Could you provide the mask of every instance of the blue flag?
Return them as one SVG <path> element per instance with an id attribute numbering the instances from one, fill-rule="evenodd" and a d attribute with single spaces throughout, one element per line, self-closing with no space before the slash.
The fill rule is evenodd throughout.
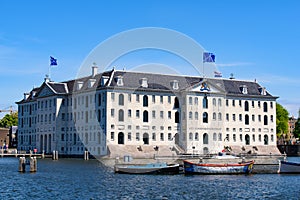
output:
<path id="1" fill-rule="evenodd" d="M 213 53 L 205 52 L 203 54 L 203 63 L 208 62 L 215 62 L 215 55 Z"/>
<path id="2" fill-rule="evenodd" d="M 51 56 L 50 57 L 50 66 L 57 66 L 57 59 L 56 59 Z"/>

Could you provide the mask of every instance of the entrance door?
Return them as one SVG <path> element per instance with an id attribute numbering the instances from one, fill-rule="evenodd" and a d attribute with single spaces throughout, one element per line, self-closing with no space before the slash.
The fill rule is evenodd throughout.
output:
<path id="1" fill-rule="evenodd" d="M 264 145 L 268 145 L 268 135 L 264 135 Z"/>
<path id="2" fill-rule="evenodd" d="M 118 135 L 118 144 L 124 144 L 124 133 L 122 132 L 121 131 Z"/>
<path id="3" fill-rule="evenodd" d="M 245 141 L 246 145 L 250 145 L 250 137 L 247 133 L 245 136 Z"/>
<path id="4" fill-rule="evenodd" d="M 149 137 L 148 133 L 144 133 L 143 136 L 143 140 L 144 144 L 148 145 L 149 143 Z"/>

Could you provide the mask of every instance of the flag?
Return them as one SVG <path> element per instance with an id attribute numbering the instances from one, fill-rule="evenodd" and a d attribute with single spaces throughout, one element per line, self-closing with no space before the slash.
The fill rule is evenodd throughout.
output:
<path id="1" fill-rule="evenodd" d="M 222 77 L 222 73 L 217 71 L 214 71 L 214 77 Z"/>
<path id="2" fill-rule="evenodd" d="M 215 62 L 215 55 L 213 53 L 205 52 L 203 54 L 203 63 L 208 62 Z"/>
<path id="3" fill-rule="evenodd" d="M 57 66 L 57 59 L 56 59 L 51 56 L 50 57 L 50 66 Z"/>

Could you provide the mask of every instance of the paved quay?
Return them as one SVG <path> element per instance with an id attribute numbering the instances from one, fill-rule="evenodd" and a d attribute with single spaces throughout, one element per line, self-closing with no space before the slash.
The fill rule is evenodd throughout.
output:
<path id="1" fill-rule="evenodd" d="M 189 160 L 195 162 L 199 162 L 201 158 L 203 163 L 233 163 L 242 162 L 243 158 L 245 161 L 254 160 L 255 162 L 254 166 L 253 164 L 253 169 L 252 173 L 255 174 L 272 174 L 277 173 L 279 165 L 279 160 L 281 160 L 285 157 L 279 155 L 277 156 L 268 156 L 264 155 L 262 156 L 256 156 L 242 157 L 234 159 L 225 159 L 207 158 L 186 156 L 186 157 L 180 156 L 166 157 L 144 158 L 146 159 L 140 158 L 132 158 L 132 159 L 129 163 L 128 161 L 128 157 L 118 158 L 114 158 L 104 157 L 100 159 L 99 160 L 106 166 L 110 168 L 113 168 L 116 163 L 121 164 L 143 164 L 159 162 L 176 163 L 183 165 L 183 160 Z"/>

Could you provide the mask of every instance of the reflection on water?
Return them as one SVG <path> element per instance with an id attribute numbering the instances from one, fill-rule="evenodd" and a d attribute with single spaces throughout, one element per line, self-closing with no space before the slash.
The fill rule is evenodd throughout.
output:
<path id="1" fill-rule="evenodd" d="M 275 199 L 298 199 L 298 194 L 300 190 L 298 184 L 294 184 L 300 182 L 300 175 L 257 174 L 251 175 L 196 175 L 192 176 L 178 175 L 136 175 L 114 174 L 113 170 L 105 167 L 95 160 L 86 161 L 79 159 L 61 159 L 57 161 L 53 161 L 48 159 L 38 160 L 38 171 L 35 173 L 18 173 L 18 158 L 0 158 L 0 167 L 1 183 L 2 187 L 0 195 L 0 199 L 260 199 L 264 198 Z M 299 158 L 289 158 L 288 160 L 295 161 L 299 161 Z"/>

